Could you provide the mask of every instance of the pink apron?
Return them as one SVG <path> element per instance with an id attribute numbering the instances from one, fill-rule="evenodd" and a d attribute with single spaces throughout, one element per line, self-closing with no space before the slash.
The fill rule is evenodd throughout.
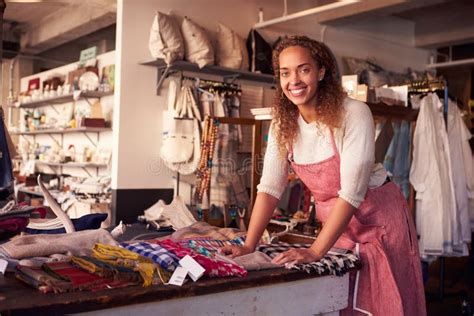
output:
<path id="1" fill-rule="evenodd" d="M 353 216 L 346 229 L 334 246 L 352 250 L 359 254 L 362 262 L 362 267 L 360 271 L 351 275 L 349 305 L 341 315 L 356 315 L 360 313 L 371 315 L 426 315 L 424 292 L 416 232 L 404 197 L 395 184 L 389 182 L 380 187 L 367 190 L 365 199 Z M 327 159 L 317 163 L 309 164 L 297 164 L 293 162 L 292 152 L 289 153 L 289 160 L 294 171 L 311 191 L 316 201 L 316 211 L 318 220 L 325 223 L 337 199 L 340 188 L 340 157 L 335 144 L 333 134 L 331 138 L 334 155 Z"/>

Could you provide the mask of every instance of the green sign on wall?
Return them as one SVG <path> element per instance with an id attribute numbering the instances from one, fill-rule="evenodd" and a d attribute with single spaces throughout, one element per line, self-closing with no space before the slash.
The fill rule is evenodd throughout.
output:
<path id="1" fill-rule="evenodd" d="M 97 53 L 97 46 L 93 46 L 93 47 L 88 48 L 81 51 L 79 63 L 83 66 L 86 62 L 87 61 L 96 57 Z"/>

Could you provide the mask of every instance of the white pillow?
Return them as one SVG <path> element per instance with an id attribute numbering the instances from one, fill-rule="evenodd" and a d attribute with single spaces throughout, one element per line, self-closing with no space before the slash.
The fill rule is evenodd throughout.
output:
<path id="1" fill-rule="evenodd" d="M 243 69 L 248 70 L 249 63 L 248 54 L 244 40 L 232 30 L 226 26 L 218 22 L 217 39 L 217 51 L 216 55 L 217 65 L 224 67 L 236 69 Z"/>
<path id="2" fill-rule="evenodd" d="M 149 49 L 152 56 L 157 59 L 160 58 L 164 59 L 167 64 L 169 64 L 176 60 L 182 60 L 184 57 L 184 43 L 179 26 L 172 16 L 157 11 L 150 31 L 149 44 Z"/>
<path id="3" fill-rule="evenodd" d="M 185 59 L 193 63 L 197 63 L 200 68 L 202 68 L 207 65 L 214 65 L 214 51 L 208 36 L 203 28 L 198 25 L 189 19 L 190 18 L 185 17 L 182 24 L 181 29 L 183 35 L 185 46 Z"/>

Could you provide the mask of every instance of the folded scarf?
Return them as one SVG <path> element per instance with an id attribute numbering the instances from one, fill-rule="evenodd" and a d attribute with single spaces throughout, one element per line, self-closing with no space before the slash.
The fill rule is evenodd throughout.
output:
<path id="1" fill-rule="evenodd" d="M 182 247 L 181 245 L 169 239 L 160 241 L 154 240 L 149 242 L 156 243 L 173 253 L 180 259 L 187 255 L 189 255 L 201 265 L 205 270 L 204 274 L 211 277 L 241 276 L 247 276 L 247 271 L 239 265 L 226 262 L 219 260 L 215 258 L 209 258 L 204 255 L 197 253 L 191 249 Z"/>

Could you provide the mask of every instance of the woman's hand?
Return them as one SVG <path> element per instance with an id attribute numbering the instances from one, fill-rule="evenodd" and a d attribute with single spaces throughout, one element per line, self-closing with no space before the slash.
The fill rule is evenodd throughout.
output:
<path id="1" fill-rule="evenodd" d="M 287 263 L 294 264 L 308 263 L 320 260 L 322 258 L 314 252 L 311 248 L 306 249 L 302 248 L 303 249 L 291 249 L 285 252 L 281 253 L 274 258 L 273 257 L 272 263 L 278 264 L 282 265 Z"/>
<path id="2" fill-rule="evenodd" d="M 226 255 L 230 255 L 231 257 L 232 258 L 248 254 L 253 252 L 254 250 L 247 246 L 228 245 L 228 246 L 221 247 L 219 252 L 224 254 Z"/>

